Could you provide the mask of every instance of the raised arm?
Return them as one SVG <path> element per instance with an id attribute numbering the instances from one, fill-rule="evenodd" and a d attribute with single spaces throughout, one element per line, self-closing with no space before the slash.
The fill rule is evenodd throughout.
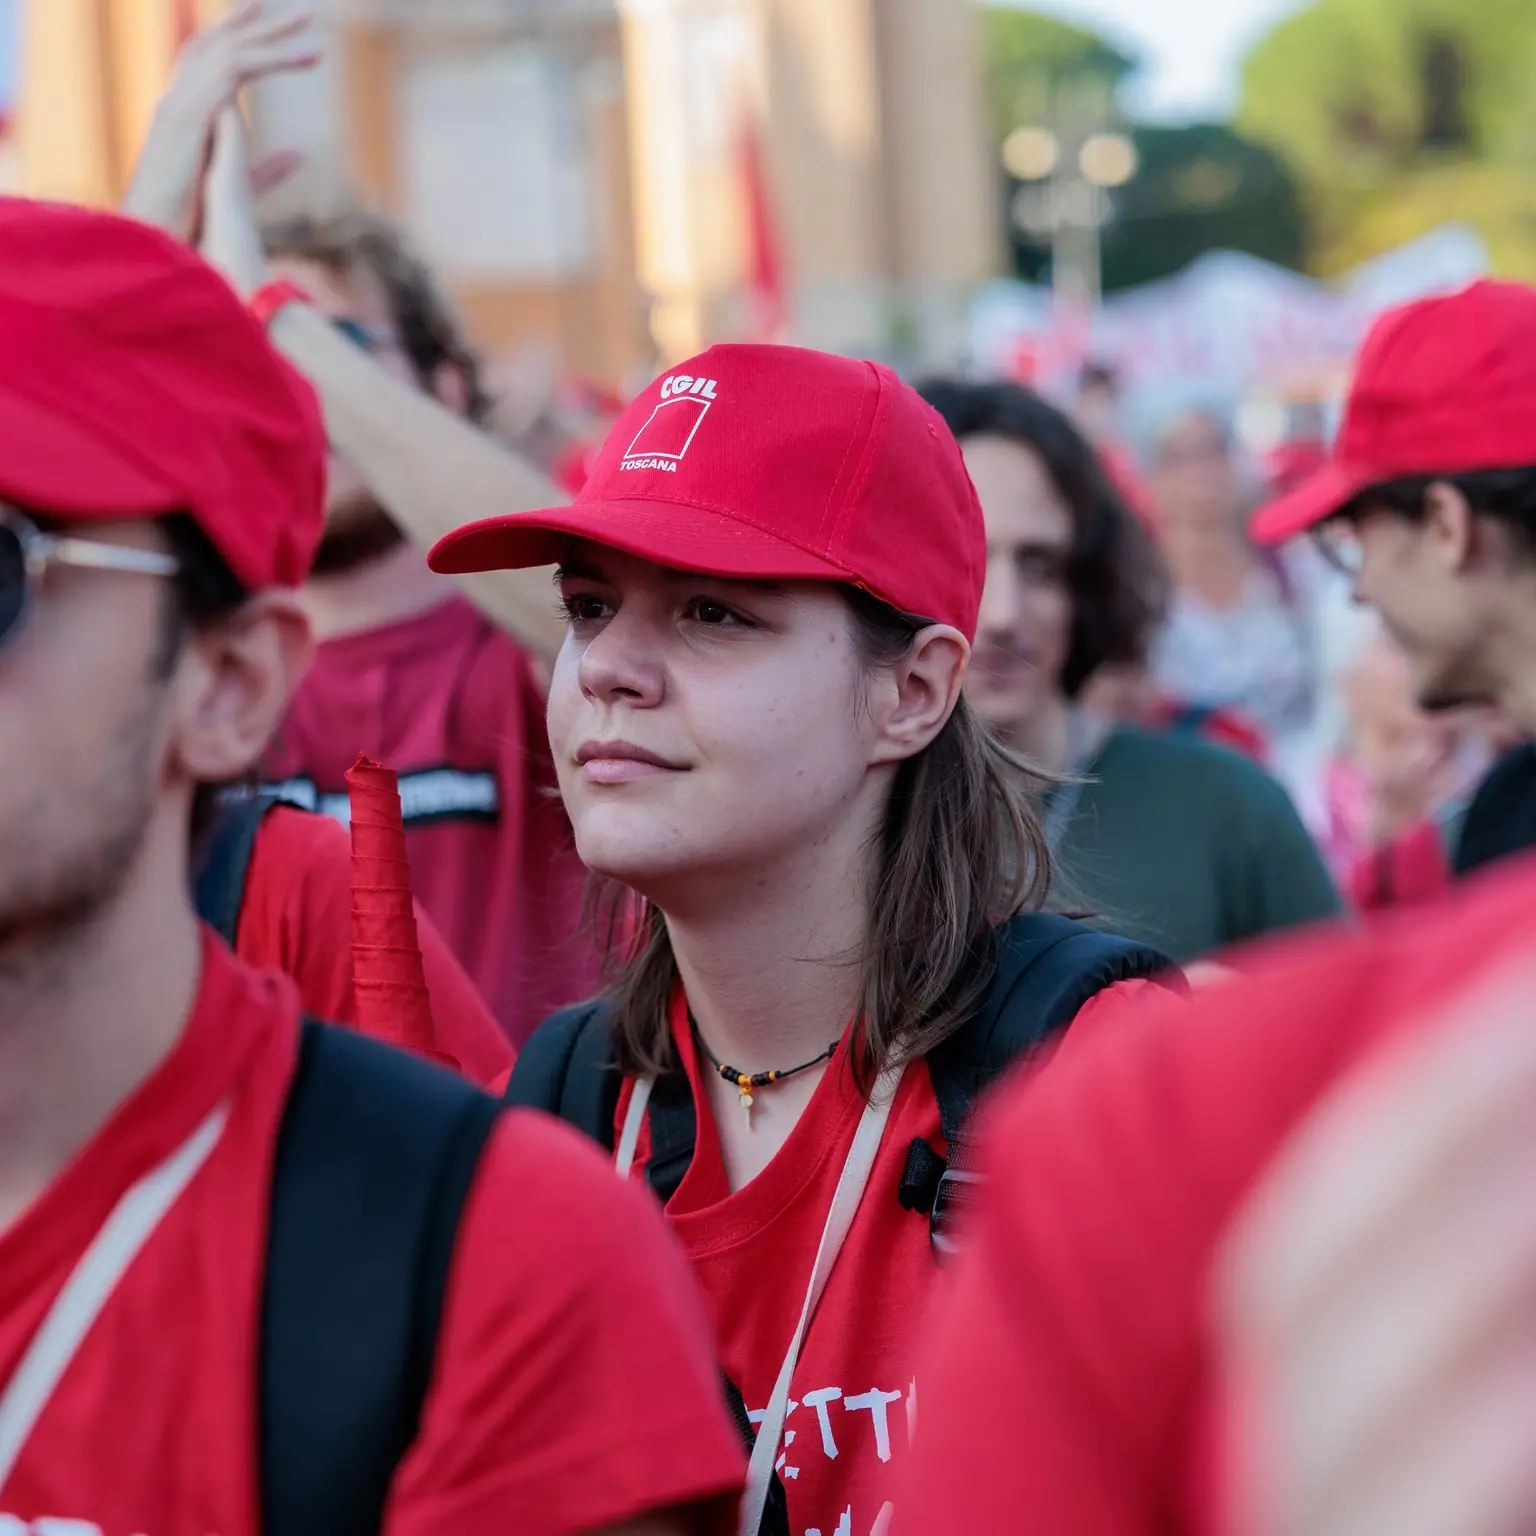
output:
<path id="1" fill-rule="evenodd" d="M 293 303 L 274 316 L 270 333 L 275 344 L 315 386 L 321 398 L 333 447 L 354 465 L 381 506 L 418 544 L 429 545 L 456 527 L 489 515 L 552 505 L 566 499 L 549 480 L 487 433 L 391 376 L 311 308 Z M 531 650 L 548 658 L 558 649 L 564 630 L 547 570 L 491 571 L 460 578 L 465 591 L 486 616 Z M 223 217 L 210 197 L 210 223 Z"/>
<path id="2" fill-rule="evenodd" d="M 124 203 L 124 212 L 199 244 L 242 294 L 249 297 L 269 276 L 254 214 L 253 187 L 292 169 L 291 156 L 275 158 L 251 173 L 235 103 L 239 90 L 265 75 L 313 66 L 320 51 L 305 22 L 257 0 L 248 0 L 190 42 L 161 101 Z M 429 544 L 454 527 L 492 514 L 547 505 L 562 498 L 549 481 L 519 456 L 430 398 L 396 380 L 319 316 L 295 302 L 273 318 L 272 340 L 311 381 L 321 398 L 333 446 L 353 464 L 381 506 L 418 543 Z M 463 579 L 465 591 L 487 617 L 546 659 L 558 648 L 562 632 L 545 571 L 487 572 Z"/>

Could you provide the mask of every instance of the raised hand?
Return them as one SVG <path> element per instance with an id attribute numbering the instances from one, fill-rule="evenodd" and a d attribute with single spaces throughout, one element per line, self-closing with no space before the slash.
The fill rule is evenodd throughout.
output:
<path id="1" fill-rule="evenodd" d="M 243 0 L 229 15 L 192 39 L 183 51 L 170 85 L 158 106 L 123 204 L 123 211 L 192 243 L 201 232 L 203 185 L 212 156 L 216 126 L 244 86 L 271 74 L 311 67 L 321 58 L 318 42 L 310 29 L 310 12 L 280 9 L 269 0 Z M 294 157 L 288 153 L 260 163 L 252 173 L 257 184 L 271 183 L 291 169 Z"/>

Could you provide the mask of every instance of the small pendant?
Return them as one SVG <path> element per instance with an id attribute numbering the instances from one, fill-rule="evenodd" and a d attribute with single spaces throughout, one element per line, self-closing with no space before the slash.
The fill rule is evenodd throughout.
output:
<path id="1" fill-rule="evenodd" d="M 752 1111 L 754 1103 L 754 1096 L 749 1090 L 742 1090 L 740 1097 L 749 1130 L 752 1123 Z"/>

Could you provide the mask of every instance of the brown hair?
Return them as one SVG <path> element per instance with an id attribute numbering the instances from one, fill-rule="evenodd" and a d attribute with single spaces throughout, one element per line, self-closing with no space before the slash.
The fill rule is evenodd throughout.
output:
<path id="1" fill-rule="evenodd" d="M 484 386 L 480 361 L 467 341 L 457 311 L 425 262 L 413 251 L 402 232 L 386 220 L 360 210 L 322 217 L 302 215 L 267 223 L 261 232 L 267 254 L 314 262 L 342 279 L 362 270 L 372 274 L 383 287 L 400 343 L 423 386 L 430 388 L 438 369 L 446 363 L 463 376 L 466 392 L 466 416 L 483 424 L 493 403 Z"/>
<path id="2" fill-rule="evenodd" d="M 928 748 L 900 765 L 875 849 L 871 921 L 861 956 L 860 1027 L 852 1057 L 856 1081 L 865 1093 L 884 1068 L 926 1055 L 960 1027 L 983 995 L 995 964 L 995 925 L 1022 911 L 1041 908 L 1050 888 L 1051 860 L 1043 830 L 1027 799 L 1031 787 L 1054 780 L 993 737 L 963 699 Z M 603 995 L 614 1016 L 618 1064 L 627 1073 L 664 1073 L 675 1065 L 667 1009 L 677 973 L 664 914 L 616 881 L 595 880 L 589 898 L 615 976 Z M 908 654 L 922 624 L 855 589 L 845 588 L 859 660 L 869 670 L 894 666 Z"/>

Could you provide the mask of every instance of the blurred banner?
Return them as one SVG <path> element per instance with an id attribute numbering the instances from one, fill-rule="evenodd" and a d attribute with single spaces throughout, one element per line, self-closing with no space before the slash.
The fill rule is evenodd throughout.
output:
<path id="1" fill-rule="evenodd" d="M 1014 282 L 992 283 L 978 295 L 971 310 L 971 360 L 979 370 L 1023 379 L 1050 393 L 1071 393 L 1085 361 L 1114 364 L 1128 390 L 1183 381 L 1235 393 L 1260 380 L 1345 365 L 1374 316 L 1387 306 L 1464 285 L 1489 271 L 1488 253 L 1477 235 L 1464 226 L 1447 225 L 1355 271 L 1337 284 L 1324 284 L 1245 254 L 1216 251 L 1200 258 L 1177 277 L 1113 295 L 1094 313 L 1062 311 L 1048 290 Z"/>

